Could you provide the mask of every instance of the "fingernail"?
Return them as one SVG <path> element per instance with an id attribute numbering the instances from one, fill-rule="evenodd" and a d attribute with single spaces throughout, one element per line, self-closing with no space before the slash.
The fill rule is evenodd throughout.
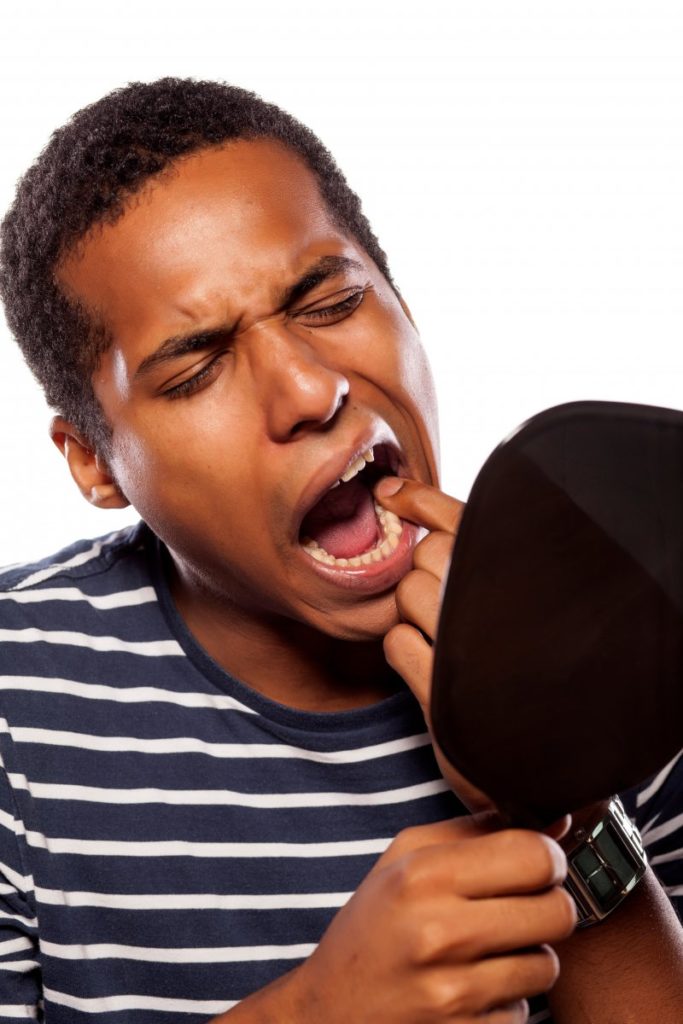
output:
<path id="1" fill-rule="evenodd" d="M 566 854 L 556 841 L 546 837 L 550 850 L 555 870 L 554 876 L 556 881 L 561 881 L 566 877 L 567 871 L 567 863 Z"/>
<path id="2" fill-rule="evenodd" d="M 379 498 L 390 497 L 396 494 L 403 486 L 405 480 L 395 477 L 383 477 L 376 485 L 374 489 L 375 495 Z"/>

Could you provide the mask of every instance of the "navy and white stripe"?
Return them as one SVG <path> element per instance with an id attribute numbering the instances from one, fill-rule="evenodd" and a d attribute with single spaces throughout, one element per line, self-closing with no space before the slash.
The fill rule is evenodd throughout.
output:
<path id="1" fill-rule="evenodd" d="M 421 715 L 405 691 L 373 708 L 328 715 L 297 712 L 265 700 L 220 670 L 197 645 L 174 610 L 162 578 L 156 542 L 143 526 L 96 542 L 87 542 L 44 564 L 7 572 L 0 603 L 0 1022 L 45 1018 L 50 1024 L 111 1019 L 113 1024 L 148 1024 L 179 1019 L 198 1024 L 225 1010 L 309 956 L 330 921 L 402 827 L 447 818 L 460 810 L 437 771 Z"/>
<path id="2" fill-rule="evenodd" d="M 50 1024 L 160 1024 L 178 1020 L 202 1024 L 293 967 L 312 952 L 329 923 L 401 828 L 453 816 L 461 810 L 441 780 L 418 709 L 405 691 L 371 708 L 328 714 L 298 712 L 266 700 L 226 674 L 197 645 L 176 613 L 163 580 L 157 543 L 142 525 L 95 542 L 87 541 L 42 564 L 6 571 L 0 588 L 0 1023 L 45 1019 Z M 682 896 L 683 836 L 682 765 L 677 761 L 631 799 L 631 811 L 643 823 L 651 857 L 674 898 Z M 534 1003 L 532 1021 L 550 1020 L 546 1009 Z"/>

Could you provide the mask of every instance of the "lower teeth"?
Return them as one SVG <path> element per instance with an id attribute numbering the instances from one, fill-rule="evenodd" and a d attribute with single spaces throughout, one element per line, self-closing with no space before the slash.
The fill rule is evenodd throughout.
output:
<path id="1" fill-rule="evenodd" d="M 403 528 L 399 517 L 379 505 L 375 501 L 374 505 L 377 517 L 381 527 L 383 535 L 381 542 L 374 548 L 360 555 L 349 558 L 338 558 L 330 554 L 319 546 L 317 542 L 309 538 L 304 538 L 302 545 L 309 555 L 317 560 L 326 564 L 344 567 L 350 566 L 355 567 L 380 561 L 388 557 L 397 548 Z"/>

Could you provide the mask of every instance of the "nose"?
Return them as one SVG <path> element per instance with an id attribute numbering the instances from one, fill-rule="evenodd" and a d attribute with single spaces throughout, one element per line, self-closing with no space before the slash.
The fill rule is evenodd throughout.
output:
<path id="1" fill-rule="evenodd" d="M 258 324 L 249 343 L 250 362 L 257 392 L 261 401 L 269 434 L 275 441 L 287 441 L 330 424 L 343 404 L 349 392 L 349 382 L 345 375 L 329 365 L 313 340 L 296 333 L 297 329 L 281 322 Z"/>

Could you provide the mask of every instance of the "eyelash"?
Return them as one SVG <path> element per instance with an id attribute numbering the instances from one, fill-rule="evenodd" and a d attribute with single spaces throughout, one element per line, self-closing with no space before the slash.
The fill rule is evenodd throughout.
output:
<path id="1" fill-rule="evenodd" d="M 330 306 L 319 309 L 293 311 L 291 317 L 314 319 L 322 321 L 338 318 L 337 322 L 354 312 L 361 304 L 365 295 L 366 288 L 356 290 L 344 299 Z M 192 376 L 165 391 L 164 396 L 172 400 L 190 395 L 204 385 L 220 367 L 222 358 L 226 353 L 222 350 Z"/>
<path id="2" fill-rule="evenodd" d="M 186 396 L 191 394 L 209 380 L 214 371 L 218 369 L 224 352 L 221 352 L 213 358 L 192 376 L 165 391 L 164 396 L 170 399 L 174 399 Z"/>
<path id="3" fill-rule="evenodd" d="M 317 309 L 294 311 L 291 315 L 295 317 L 317 318 L 321 320 L 324 320 L 339 316 L 341 320 L 340 314 L 349 314 L 354 311 L 361 303 L 365 295 L 366 288 L 355 290 L 344 299 L 330 306 Z"/>

